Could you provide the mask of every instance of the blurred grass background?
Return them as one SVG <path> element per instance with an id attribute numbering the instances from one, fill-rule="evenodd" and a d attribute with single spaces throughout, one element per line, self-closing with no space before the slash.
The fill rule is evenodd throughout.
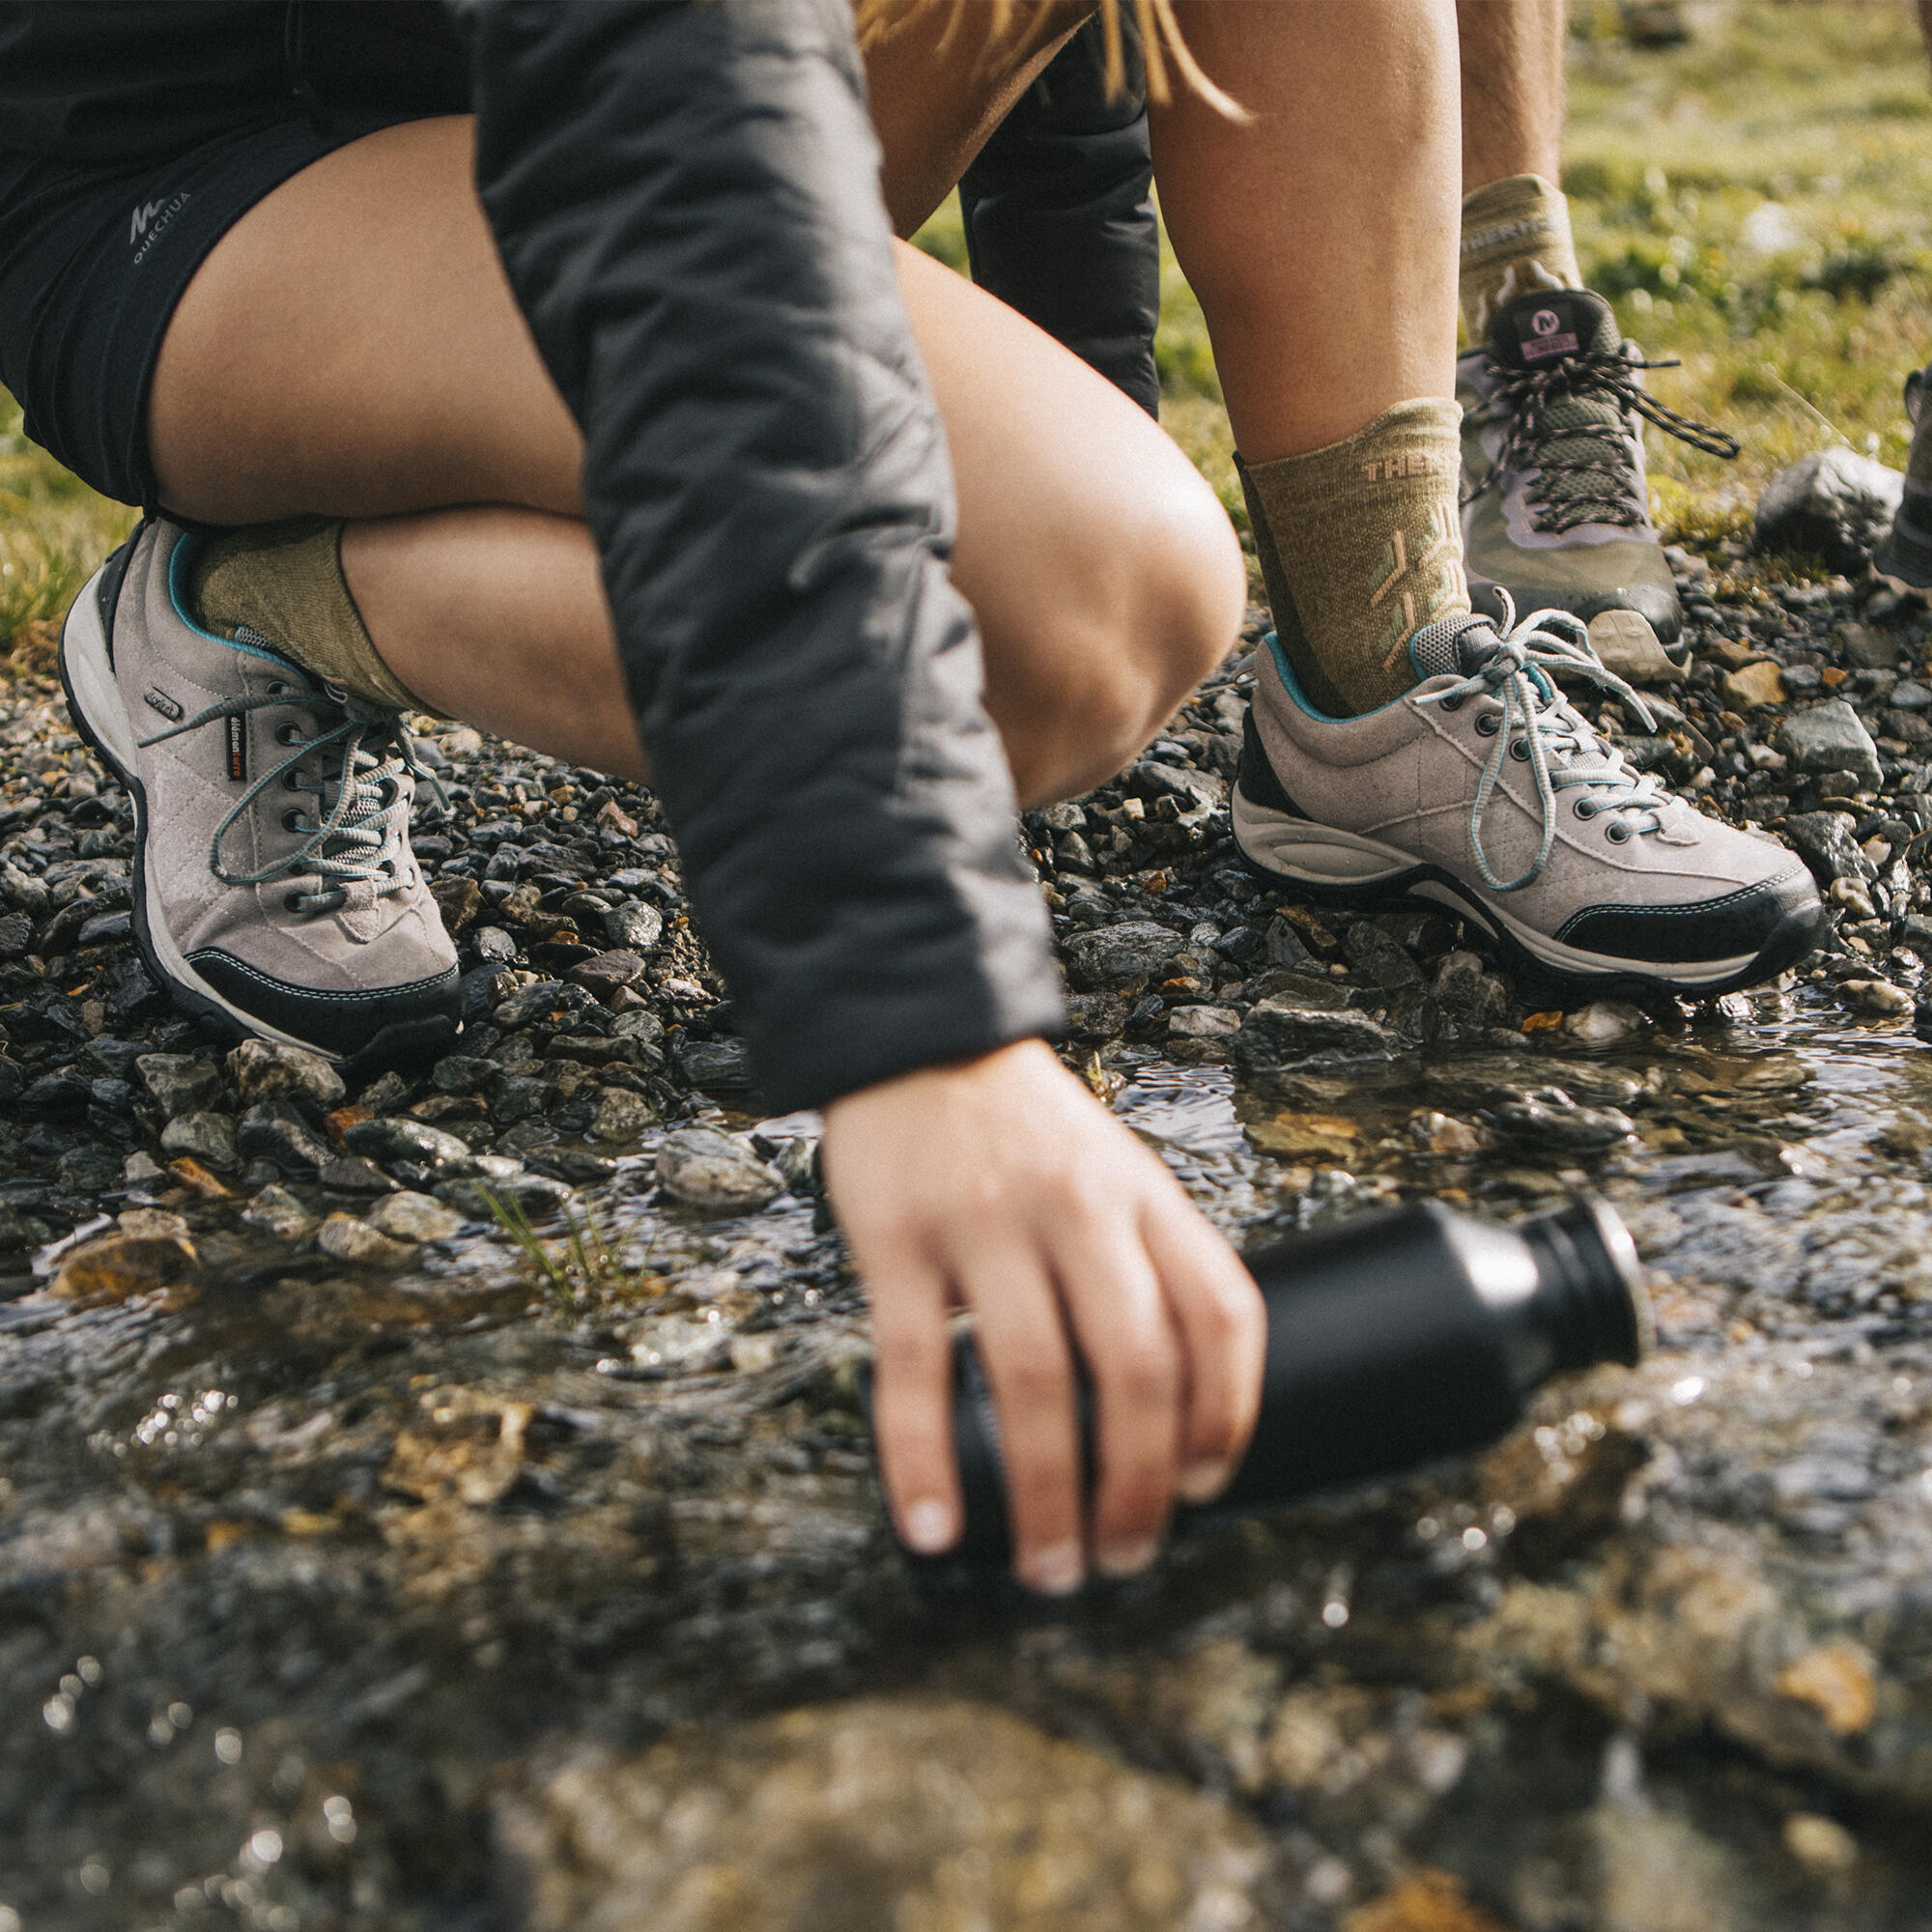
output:
<path id="1" fill-rule="evenodd" d="M 1804 451 L 1838 441 L 1901 466 L 1908 440 L 1899 389 L 1906 372 L 1932 357 L 1932 91 L 1910 0 L 1687 0 L 1690 39 L 1678 46 L 1634 47 L 1624 37 L 1614 0 L 1572 0 L 1571 125 L 1565 176 L 1581 262 L 1590 284 L 1614 299 L 1625 328 L 1654 355 L 1681 356 L 1685 367 L 1654 374 L 1655 391 L 1675 409 L 1722 424 L 1746 441 L 1742 460 L 1723 466 L 1652 431 L 1651 470 L 1660 522 L 1667 537 L 1706 549 L 1745 530 L 1763 480 Z M 132 513 L 95 495 L 25 440 L 14 401 L 0 389 L 0 654 L 13 663 L 45 663 L 60 614 L 87 574 L 131 525 Z M 1238 523 L 1245 524 L 1208 337 L 1199 307 L 1169 256 L 1165 264 L 1159 355 L 1166 425 L 1213 482 Z M 933 255 L 964 269 L 957 203 L 949 203 L 919 237 Z"/>

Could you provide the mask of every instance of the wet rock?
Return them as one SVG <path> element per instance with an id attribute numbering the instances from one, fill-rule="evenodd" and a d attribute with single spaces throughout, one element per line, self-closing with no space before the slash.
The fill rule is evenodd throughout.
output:
<path id="1" fill-rule="evenodd" d="M 1418 1143 L 1426 1151 L 1446 1156 L 1463 1156 L 1479 1151 L 1484 1144 L 1483 1136 L 1477 1128 L 1454 1117 L 1433 1110 L 1420 1113 L 1410 1119 L 1409 1128 Z"/>
<path id="2" fill-rule="evenodd" d="M 1508 1024 L 1511 1004 L 1508 990 L 1499 978 L 1488 970 L 1479 956 L 1466 951 L 1452 951 L 1440 960 L 1429 993 L 1435 1017 L 1464 1030 L 1480 1030 Z"/>
<path id="3" fill-rule="evenodd" d="M 506 1031 L 522 1027 L 539 1018 L 554 1020 L 585 1004 L 591 997 L 581 988 L 567 985 L 559 980 L 540 980 L 515 991 L 495 1009 L 491 1016 L 494 1024 Z"/>
<path id="4" fill-rule="evenodd" d="M 566 1182 L 518 1167 L 509 1175 L 492 1173 L 441 1181 L 435 1188 L 435 1197 L 473 1220 L 491 1222 L 499 1219 L 498 1207 L 506 1205 L 534 1220 L 558 1214 L 570 1207 L 576 1196 Z"/>
<path id="5" fill-rule="evenodd" d="M 620 1088 L 605 1090 L 599 1100 L 590 1124 L 591 1137 L 605 1143 L 635 1142 L 658 1122 L 657 1110 L 643 1096 Z"/>
<path id="6" fill-rule="evenodd" d="M 0 917 L 0 959 L 18 959 L 31 950 L 34 937 L 33 920 L 25 913 L 12 912 Z"/>
<path id="7" fill-rule="evenodd" d="M 327 1216 L 314 1236 L 317 1247 L 332 1258 L 353 1264 L 398 1267 L 412 1260 L 414 1251 L 411 1243 L 388 1236 L 361 1219 L 337 1210 Z"/>
<path id="8" fill-rule="evenodd" d="M 705 1213 L 742 1214 L 767 1207 L 786 1190 L 784 1180 L 776 1171 L 751 1154 L 740 1143 L 714 1129 L 698 1127 L 679 1130 L 667 1135 L 658 1151 L 656 1170 L 659 1184 L 677 1200 Z"/>
<path id="9" fill-rule="evenodd" d="M 453 935 L 460 935 L 471 923 L 484 902 L 481 891 L 474 880 L 461 876 L 439 878 L 430 887 L 431 895 L 438 907 L 446 930 Z"/>
<path id="10" fill-rule="evenodd" d="M 1366 1014 L 1350 1010 L 1324 1010 L 1293 1003 L 1287 998 L 1269 998 L 1252 1009 L 1233 1037 L 1231 1051 L 1236 1065 L 1252 1079 L 1264 1083 L 1284 1071 L 1322 1064 L 1393 1059 L 1404 1050 L 1399 1037 Z"/>
<path id="11" fill-rule="evenodd" d="M 317 1176 L 319 1182 L 331 1192 L 373 1195 L 396 1191 L 398 1184 L 366 1157 L 358 1155 L 337 1155 L 321 1166 Z"/>
<path id="12" fill-rule="evenodd" d="M 469 1095 L 487 1092 L 499 1075 L 496 1063 L 484 1058 L 465 1055 L 450 1055 L 439 1060 L 431 1069 L 431 1085 L 438 1093 L 454 1095 Z"/>
<path id="13" fill-rule="evenodd" d="M 202 1111 L 180 1114 L 167 1122 L 159 1140 L 164 1152 L 191 1157 L 218 1172 L 234 1171 L 242 1165 L 235 1120 L 229 1115 Z"/>
<path id="14" fill-rule="evenodd" d="M 1081 933 L 1066 943 L 1065 953 L 1069 981 L 1082 991 L 1110 991 L 1137 986 L 1161 974 L 1187 945 L 1183 937 L 1166 927 L 1147 921 L 1131 921 Z"/>
<path id="15" fill-rule="evenodd" d="M 1809 454 L 1773 477 L 1760 497 L 1753 527 L 1753 547 L 1762 552 L 1782 551 L 1816 555 L 1834 571 L 1861 572 L 1888 529 L 1902 496 L 1903 474 L 1849 450 L 1836 447 Z"/>
<path id="16" fill-rule="evenodd" d="M 1359 920 L 1347 930 L 1342 947 L 1349 961 L 1376 986 L 1391 991 L 1423 984 L 1423 973 L 1406 950 L 1372 921 Z"/>
<path id="17" fill-rule="evenodd" d="M 317 1226 L 317 1218 L 292 1191 L 280 1184 L 271 1184 L 263 1188 L 249 1200 L 241 1216 L 243 1223 L 290 1242 L 304 1241 Z"/>
<path id="18" fill-rule="evenodd" d="M 679 1923 L 696 1932 L 799 1932 L 806 1926 L 999 1927 L 1001 1932 L 1067 1932 L 1074 1926 L 1120 1932 L 1207 1932 L 1282 1922 L 1268 1840 L 1234 1804 L 1135 1769 L 985 1704 L 873 1698 L 799 1710 L 625 1756 L 598 1747 L 581 1748 L 507 1794 L 497 1811 L 500 1845 L 522 1874 L 530 1932 L 619 1932 Z"/>
<path id="19" fill-rule="evenodd" d="M 663 929 L 663 916 L 654 906 L 634 902 L 611 908 L 602 917 L 601 933 L 611 947 L 632 954 L 649 955 L 660 945 Z"/>
<path id="20" fill-rule="evenodd" d="M 132 1295 L 161 1291 L 183 1291 L 199 1283 L 202 1264 L 193 1243 L 180 1236 L 144 1236 L 116 1233 L 72 1248 L 62 1260 L 50 1285 L 53 1293 L 77 1300 L 124 1300 Z"/>
<path id="21" fill-rule="evenodd" d="M 242 1118 L 237 1132 L 238 1145 L 243 1156 L 268 1158 L 286 1170 L 319 1169 L 335 1157 L 329 1145 L 307 1125 L 290 1101 L 278 1099 L 252 1106 Z"/>
<path id="22" fill-rule="evenodd" d="M 210 1109 L 222 1092 L 221 1069 L 205 1059 L 182 1054 L 152 1053 L 139 1056 L 134 1065 L 144 1087 L 168 1118 Z"/>
<path id="23" fill-rule="evenodd" d="M 490 965 L 506 965 L 516 957 L 518 949 L 515 939 L 500 926 L 490 924 L 477 927 L 470 935 L 470 942 L 481 959 Z M 497 975 L 487 975 L 487 982 L 494 984 Z"/>
<path id="24" fill-rule="evenodd" d="M 1786 1819 L 1780 1835 L 1786 1850 L 1813 1878 L 1831 1878 L 1849 1872 L 1858 1864 L 1860 1854 L 1858 1841 L 1848 1830 L 1834 1819 L 1816 1813 L 1794 1812 Z"/>
<path id="25" fill-rule="evenodd" d="M 342 1103 L 347 1089 L 338 1070 L 319 1054 L 286 1043 L 250 1038 L 234 1048 L 226 1058 L 227 1070 L 244 1106 L 286 1096 L 305 1099 L 324 1112 Z"/>
<path id="26" fill-rule="evenodd" d="M 1774 661 L 1761 660 L 1729 672 L 1720 680 L 1719 689 L 1726 706 L 1736 711 L 1743 712 L 1769 705 L 1782 704 L 1787 698 L 1781 670 Z"/>
<path id="27" fill-rule="evenodd" d="M 707 1094 L 727 1098 L 749 1096 L 755 1089 L 747 1047 L 740 1038 L 685 1041 L 677 1048 L 676 1059 L 679 1069 L 691 1086 Z"/>
<path id="28" fill-rule="evenodd" d="M 378 1162 L 412 1161 L 433 1170 L 469 1157 L 470 1147 L 456 1135 L 418 1121 L 394 1117 L 362 1121 L 349 1127 L 343 1136 L 343 1145 L 347 1151 Z"/>
<path id="29" fill-rule="evenodd" d="M 1241 1025 L 1241 1014 L 1236 1009 L 1222 1007 L 1189 1006 L 1174 1009 L 1168 1015 L 1168 1035 L 1177 1039 L 1219 1039 L 1232 1037 Z"/>
<path id="30" fill-rule="evenodd" d="M 1873 1660 L 1862 1646 L 1845 1640 L 1815 1647 L 1778 1672 L 1775 1685 L 1780 1695 L 1815 1709 L 1832 1732 L 1846 1737 L 1868 1729 L 1877 1712 Z"/>
<path id="31" fill-rule="evenodd" d="M 1838 981 L 1837 991 L 1842 1001 L 1855 1011 L 1876 1017 L 1892 1017 L 1912 1010 L 1914 997 L 1904 989 L 1887 980 L 1872 979 L 1857 979 Z"/>
<path id="32" fill-rule="evenodd" d="M 405 1190 L 384 1198 L 365 1217 L 368 1224 L 380 1233 L 399 1240 L 420 1243 L 448 1239 L 461 1231 L 463 1217 L 428 1196 Z"/>
<path id="33" fill-rule="evenodd" d="M 582 987 L 600 999 L 606 1001 L 620 988 L 632 984 L 644 974 L 646 961 L 637 951 L 614 950 L 594 954 L 571 969 L 567 976 L 569 982 Z"/>
<path id="34" fill-rule="evenodd" d="M 1620 1109 L 1582 1107 L 1559 1087 L 1538 1089 L 1518 1098 L 1504 1100 L 1492 1110 L 1491 1118 L 1497 1128 L 1514 1139 L 1582 1152 L 1601 1151 L 1632 1138 L 1635 1124 Z"/>
<path id="35" fill-rule="evenodd" d="M 1840 699 L 1826 699 L 1795 713 L 1781 724 L 1776 735 L 1777 749 L 1802 772 L 1823 774 L 1844 771 L 1852 773 L 1862 790 L 1877 791 L 1883 783 L 1876 746 L 1851 705 Z"/>
<path id="36" fill-rule="evenodd" d="M 1897 637 L 1862 623 L 1846 623 L 1840 627 L 1837 635 L 1841 657 L 1849 668 L 1869 669 L 1895 669 L 1901 662 L 1902 646 Z"/>

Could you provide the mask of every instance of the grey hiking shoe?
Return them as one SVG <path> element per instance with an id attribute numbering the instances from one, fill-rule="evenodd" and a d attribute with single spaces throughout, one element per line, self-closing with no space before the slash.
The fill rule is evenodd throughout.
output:
<path id="1" fill-rule="evenodd" d="M 1825 916 L 1804 864 L 1766 836 L 1734 829 L 1699 812 L 1632 767 L 1563 696 L 1550 672 L 1575 672 L 1603 685 L 1649 720 L 1641 698 L 1593 657 L 1580 621 L 1547 610 L 1501 633 L 1482 616 L 1452 617 L 1421 628 L 1408 645 L 1421 683 L 1398 700 L 1359 719 L 1332 720 L 1312 710 L 1279 649 L 1258 651 L 1256 683 L 1232 806 L 1235 838 L 1254 867 L 1320 901 L 1369 907 L 1407 898 L 1442 905 L 1475 924 L 1508 957 L 1568 986 L 1605 991 L 1624 984 L 1702 998 L 1752 984 L 1795 963 L 1814 947 Z"/>
<path id="2" fill-rule="evenodd" d="M 409 846 L 408 819 L 419 768 L 399 715 L 323 686 L 260 637 L 216 638 L 185 615 L 181 591 L 197 540 L 167 521 L 149 520 L 90 582 L 66 619 L 59 661 L 75 724 L 128 788 L 136 810 L 133 926 L 149 969 L 179 1005 L 232 1037 L 248 1034 L 302 1045 L 336 1060 L 368 1064 L 434 1048 L 458 1031 L 456 954 Z"/>
<path id="3" fill-rule="evenodd" d="M 1914 371 L 1905 384 L 1905 409 L 1914 429 L 1902 495 L 1890 527 L 1873 554 L 1873 568 L 1898 591 L 1932 589 L 1932 411 L 1925 408 L 1927 386 L 1932 370 Z"/>
<path id="4" fill-rule="evenodd" d="M 1458 399 L 1463 404 L 1463 540 L 1472 603 L 1479 611 L 1501 617 L 1496 589 L 1507 589 L 1518 610 L 1557 609 L 1584 620 L 1595 651 L 1608 668 L 1627 679 L 1654 681 L 1674 676 L 1684 655 L 1681 608 L 1648 506 L 1641 430 L 1645 418 L 1711 455 L 1736 457 L 1736 440 L 1668 411 L 1644 392 L 1640 371 L 1674 363 L 1644 360 L 1636 345 L 1621 339 L 1609 303 L 1589 291 L 1532 291 L 1498 309 L 1485 344 L 1458 360 Z"/>

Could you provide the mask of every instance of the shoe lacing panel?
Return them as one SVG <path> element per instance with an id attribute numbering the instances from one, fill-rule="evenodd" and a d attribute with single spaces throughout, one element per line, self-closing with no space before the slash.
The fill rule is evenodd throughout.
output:
<path id="1" fill-rule="evenodd" d="M 1482 421 L 1508 424 L 1502 446 L 1485 478 L 1466 493 L 1464 502 L 1474 501 L 1508 472 L 1538 471 L 1526 494 L 1531 524 L 1542 534 L 1560 535 L 1584 525 L 1606 525 L 1635 529 L 1649 526 L 1648 505 L 1624 415 L 1629 410 L 1702 452 L 1730 461 L 1741 453 L 1738 440 L 1716 428 L 1680 414 L 1655 400 L 1634 378 L 1637 371 L 1682 366 L 1676 358 L 1645 359 L 1628 343 L 1613 350 L 1591 349 L 1558 358 L 1546 366 L 1514 370 L 1491 358 L 1497 384 Z"/>
<path id="2" fill-rule="evenodd" d="M 1652 731 L 1657 721 L 1640 695 L 1598 659 L 1581 620 L 1552 608 L 1538 611 L 1518 621 L 1508 591 L 1497 589 L 1506 607 L 1497 647 L 1478 668 L 1454 686 L 1416 695 L 1417 704 L 1445 703 L 1454 708 L 1468 697 L 1490 696 L 1500 702 L 1494 748 L 1481 774 L 1469 819 L 1470 843 L 1483 882 L 1496 893 L 1519 890 L 1539 876 L 1554 841 L 1558 792 L 1587 787 L 1590 816 L 1610 815 L 1625 828 L 1620 840 L 1662 830 L 1662 811 L 1672 798 L 1651 776 L 1637 772 L 1565 697 L 1547 672 L 1558 668 L 1581 674 L 1632 705 Z M 1512 880 L 1498 878 L 1483 844 L 1483 820 L 1509 755 L 1529 763 L 1543 822 L 1539 849 L 1528 867 Z M 1445 619 L 1428 628 L 1438 650 L 1476 629 L 1496 629 L 1487 617 L 1472 615 Z"/>
<path id="3" fill-rule="evenodd" d="M 318 891 L 291 894 L 288 907 L 309 918 L 330 912 L 362 910 L 412 886 L 413 872 L 407 856 L 407 836 L 415 780 L 426 780 L 440 807 L 448 801 L 434 774 L 419 762 L 400 713 L 327 684 L 316 684 L 290 664 L 285 674 L 261 693 L 230 696 L 139 742 L 143 749 L 202 727 L 267 708 L 300 705 L 314 713 L 314 735 L 288 737 L 293 753 L 253 781 L 223 818 L 210 842 L 210 870 L 225 886 L 249 886 L 310 873 L 321 881 Z M 277 784 L 314 799 L 314 810 L 288 829 L 307 835 L 301 844 L 285 857 L 254 871 L 233 871 L 223 863 L 222 848 L 229 830 Z M 238 639 L 262 650 L 271 646 L 245 634 Z"/>

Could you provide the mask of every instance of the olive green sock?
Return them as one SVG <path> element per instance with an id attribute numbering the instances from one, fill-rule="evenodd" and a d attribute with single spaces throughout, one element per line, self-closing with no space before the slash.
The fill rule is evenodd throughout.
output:
<path id="1" fill-rule="evenodd" d="M 1250 466 L 1237 460 L 1278 638 L 1310 702 L 1333 717 L 1360 715 L 1394 700 L 1417 681 L 1406 645 L 1423 623 L 1469 611 L 1458 514 L 1461 409 L 1450 399 L 1428 398 L 1397 403 L 1354 436 L 1322 449 Z"/>
<path id="2" fill-rule="evenodd" d="M 206 627 L 227 637 L 246 626 L 311 673 L 374 703 L 437 715 L 395 678 L 376 649 L 347 583 L 341 561 L 342 520 L 300 518 L 282 523 L 238 528 L 209 542 L 192 564 L 188 587 L 190 610 Z"/>
<path id="3" fill-rule="evenodd" d="M 1464 196 L 1462 211 L 1460 299 L 1463 316 L 1472 342 L 1481 343 L 1496 309 L 1517 296 L 1533 289 L 1581 288 L 1582 284 L 1575 251 L 1566 198 L 1556 186 L 1538 175 L 1524 174 L 1487 184 Z"/>

